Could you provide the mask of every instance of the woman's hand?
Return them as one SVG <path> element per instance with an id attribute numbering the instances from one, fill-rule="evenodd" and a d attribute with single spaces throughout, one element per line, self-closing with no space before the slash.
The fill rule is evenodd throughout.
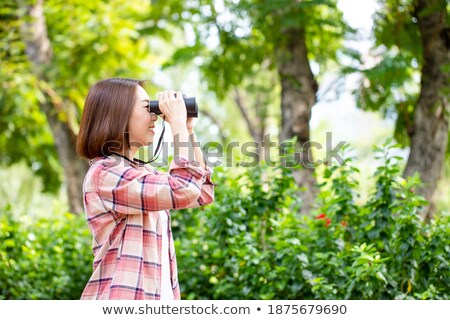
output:
<path id="1" fill-rule="evenodd" d="M 187 123 L 187 112 L 185 104 L 182 93 L 179 90 L 178 92 L 172 91 L 164 91 L 163 93 L 159 94 L 158 98 L 159 102 L 159 107 L 162 113 L 165 117 L 165 120 L 171 124 L 176 124 L 178 125 Z"/>
<path id="2" fill-rule="evenodd" d="M 187 118 L 187 112 L 182 93 L 173 91 L 166 91 L 158 95 L 159 108 L 165 119 L 170 124 L 174 143 L 174 157 L 182 157 L 188 160 L 191 154 L 190 147 L 189 133 L 186 126 Z"/>

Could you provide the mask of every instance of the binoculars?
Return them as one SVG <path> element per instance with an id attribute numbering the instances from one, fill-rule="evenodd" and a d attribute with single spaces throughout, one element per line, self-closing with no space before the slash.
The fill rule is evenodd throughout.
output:
<path id="1" fill-rule="evenodd" d="M 191 97 L 187 98 L 183 95 L 183 98 L 186 106 L 187 112 L 187 117 L 193 118 L 197 118 L 198 116 L 198 106 L 196 102 L 195 97 Z M 158 115 L 162 114 L 162 113 L 159 108 L 159 102 L 156 100 L 151 100 L 150 103 L 150 112 Z"/>

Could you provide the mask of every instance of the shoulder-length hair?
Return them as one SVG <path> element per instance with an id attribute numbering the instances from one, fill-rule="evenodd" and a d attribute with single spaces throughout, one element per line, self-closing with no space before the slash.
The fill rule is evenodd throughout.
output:
<path id="1" fill-rule="evenodd" d="M 85 101 L 83 114 L 81 121 L 79 134 L 77 138 L 77 153 L 82 157 L 88 159 L 111 155 L 113 151 L 118 152 L 129 149 L 130 145 L 128 131 L 128 125 L 137 97 L 137 86 L 144 87 L 144 81 L 130 79 L 113 78 L 100 81 L 91 87 Z"/>

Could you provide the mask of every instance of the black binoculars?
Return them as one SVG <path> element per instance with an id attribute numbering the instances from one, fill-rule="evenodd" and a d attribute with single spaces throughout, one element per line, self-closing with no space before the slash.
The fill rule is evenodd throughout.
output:
<path id="1" fill-rule="evenodd" d="M 191 97 L 187 98 L 183 96 L 187 111 L 187 117 L 193 118 L 197 118 L 198 116 L 198 106 L 196 102 L 195 97 Z M 159 108 L 159 102 L 156 100 L 151 100 L 150 103 L 150 112 L 158 115 L 162 113 Z"/>

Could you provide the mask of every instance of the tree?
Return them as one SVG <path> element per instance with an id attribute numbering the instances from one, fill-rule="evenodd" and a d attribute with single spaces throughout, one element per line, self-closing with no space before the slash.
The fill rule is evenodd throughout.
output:
<path id="1" fill-rule="evenodd" d="M 425 185 L 422 191 L 426 198 L 431 201 L 438 182 L 442 174 L 448 141 L 449 129 L 450 95 L 450 19 L 445 0 L 417 0 L 415 4 L 414 14 L 417 20 L 421 39 L 422 50 L 421 89 L 414 115 L 414 129 L 411 135 L 411 150 L 405 170 L 405 175 L 411 175 L 415 172 L 419 172 Z M 431 215 L 434 210 L 430 209 L 427 215 Z"/>
<path id="2" fill-rule="evenodd" d="M 253 137 L 260 136 L 254 128 L 256 124 L 250 121 L 248 103 L 242 103 L 236 87 L 242 88 L 243 83 L 254 82 L 266 66 L 280 87 L 280 100 L 281 120 L 279 140 L 297 138 L 296 148 L 300 151 L 298 162 L 302 164 L 303 168 L 294 172 L 297 183 L 302 187 L 303 212 L 309 212 L 316 190 L 313 161 L 311 155 L 309 122 L 311 115 L 311 109 L 316 102 L 316 95 L 318 88 L 317 78 L 320 74 L 314 75 L 311 69 L 311 60 L 319 65 L 322 72 L 330 61 L 336 61 L 341 48 L 344 33 L 349 30 L 343 21 L 341 12 L 337 8 L 335 0 L 294 1 L 290 0 L 276 1 L 254 0 L 230 1 L 191 1 L 184 4 L 176 0 L 163 2 L 155 1 L 156 9 L 152 11 L 153 20 L 180 25 L 191 30 L 195 37 L 190 45 L 182 47 L 174 53 L 173 63 L 188 61 L 196 57 L 202 57 L 200 67 L 210 88 L 220 96 L 225 98 L 231 91 L 246 121 Z M 265 90 L 274 91 L 273 81 L 266 83 Z M 264 122 L 256 121 L 260 128 L 264 128 Z M 214 41 L 218 42 L 217 47 L 209 44 Z M 257 93 L 252 100 L 258 101 Z M 264 105 L 264 100 L 255 106 Z"/>
<path id="3" fill-rule="evenodd" d="M 2 158 L 2 163 L 9 164 L 24 159 L 44 177 L 44 182 L 52 182 L 47 191 L 54 191 L 58 189 L 61 181 L 57 174 L 61 164 L 64 174 L 64 180 L 67 187 L 70 211 L 76 213 L 82 212 L 82 183 L 87 166 L 75 153 L 75 138 L 78 131 L 78 121 L 89 86 L 101 78 L 121 76 L 126 77 L 140 77 L 149 71 L 151 64 L 142 62 L 149 58 L 148 42 L 140 38 L 137 29 L 138 24 L 142 23 L 149 7 L 139 1 L 86 2 L 79 0 L 64 1 L 50 0 L 44 4 L 42 0 L 32 1 L 7 1 L 2 12 L 5 18 L 1 25 L 1 43 L 5 50 L 2 54 L 2 67 L 0 71 L 1 85 L 0 99 L 3 102 L 0 141 L 7 152 Z"/>
<path id="4" fill-rule="evenodd" d="M 28 4 L 24 1 L 19 1 L 19 8 L 25 12 L 29 19 L 21 25 L 21 35 L 25 44 L 25 49 L 26 55 L 31 64 L 31 69 L 37 79 L 37 83 L 42 86 L 41 89 L 45 97 L 39 102 L 40 109 L 44 112 L 53 135 L 54 141 L 60 162 L 64 170 L 64 175 L 66 179 L 67 190 L 70 209 L 72 212 L 79 213 L 83 211 L 81 192 L 83 179 L 87 169 L 87 162 L 79 160 L 73 147 L 76 140 L 76 134 L 68 121 L 61 121 L 58 117 L 57 109 L 63 109 L 65 104 L 52 87 L 46 85 L 50 79 L 45 69 L 49 67 L 53 58 L 53 51 L 48 35 L 44 13 L 43 0 L 38 0 L 33 4 Z"/>
<path id="5" fill-rule="evenodd" d="M 387 48 L 382 53 L 383 58 L 376 66 L 364 71 L 365 79 L 358 95 L 360 106 L 367 109 L 382 110 L 385 115 L 393 114 L 397 117 L 395 135 L 398 141 L 412 148 L 403 174 L 408 177 L 418 171 L 424 184 L 419 190 L 432 204 L 421 214 L 425 218 L 431 218 L 434 212 L 433 195 L 443 171 L 449 133 L 448 116 L 450 109 L 450 30 L 449 5 L 447 0 L 410 0 L 406 1 L 390 0 L 382 0 L 382 10 L 376 14 L 375 34 L 377 47 Z"/>
<path id="6" fill-rule="evenodd" d="M 36 79 L 29 71 L 29 63 L 26 57 L 24 44 L 20 36 L 20 21 L 16 2 L 13 0 L 4 2 L 0 16 L 0 65 L 0 103 L 1 107 L 0 128 L 0 146 L 1 152 L 0 161 L 1 165 L 8 165 L 23 160 L 43 180 L 44 192 L 55 192 L 59 189 L 61 182 L 61 172 L 56 156 L 52 136 L 44 115 L 38 107 L 41 96 L 36 88 Z"/>

